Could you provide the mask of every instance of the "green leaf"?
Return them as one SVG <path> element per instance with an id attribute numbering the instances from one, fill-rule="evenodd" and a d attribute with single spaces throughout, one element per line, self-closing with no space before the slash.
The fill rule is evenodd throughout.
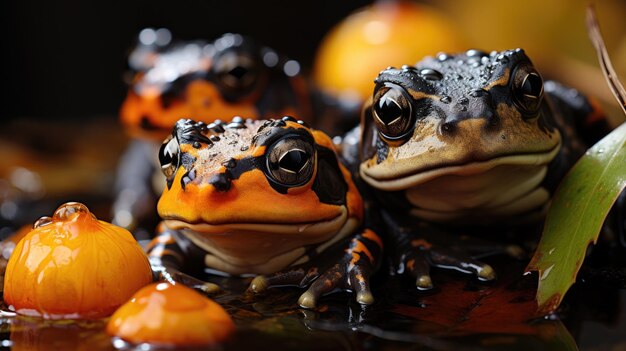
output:
<path id="1" fill-rule="evenodd" d="M 557 190 L 547 216 L 541 241 L 526 271 L 539 271 L 539 280 L 537 299 L 539 310 L 543 313 L 552 312 L 557 308 L 565 294 L 573 283 L 584 259 L 588 245 L 596 241 L 604 221 L 613 204 L 626 185 L 626 123 L 624 123 L 592 147 L 576 164 L 565 177 Z"/>

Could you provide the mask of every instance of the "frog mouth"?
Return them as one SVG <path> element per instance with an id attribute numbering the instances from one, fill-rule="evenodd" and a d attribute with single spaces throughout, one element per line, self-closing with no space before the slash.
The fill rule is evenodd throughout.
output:
<path id="1" fill-rule="evenodd" d="M 189 223 L 180 219 L 164 219 L 165 224 L 168 228 L 176 230 L 205 252 L 205 263 L 207 267 L 231 274 L 269 274 L 283 269 L 290 265 L 304 263 L 311 248 L 315 248 L 315 252 L 321 252 L 335 243 L 353 233 L 360 223 L 357 219 L 349 217 L 347 209 L 343 206 L 341 213 L 335 217 L 330 219 L 314 222 L 286 224 L 266 223 L 223 223 L 218 224 L 198 223 Z"/>
<path id="2" fill-rule="evenodd" d="M 291 223 L 224 223 L 214 224 L 202 222 L 194 223 L 185 221 L 184 219 L 172 217 L 168 218 L 164 218 L 164 222 L 167 227 L 174 230 L 181 230 L 185 229 L 207 235 L 223 235 L 226 233 L 239 233 L 248 232 L 274 234 L 289 235 L 312 236 L 319 236 L 328 233 L 336 233 L 346 221 L 348 217 L 347 209 L 343 205 L 339 214 L 333 218 L 325 220 L 311 222 Z"/>
<path id="3" fill-rule="evenodd" d="M 508 165 L 513 166 L 540 166 L 545 165 L 554 159 L 560 150 L 561 142 L 547 152 L 539 153 L 517 154 L 500 156 L 484 161 L 473 162 L 460 164 L 445 164 L 439 167 L 425 167 L 421 169 L 417 168 L 409 174 L 405 174 L 394 177 L 384 177 L 375 175 L 368 173 L 367 164 L 361 164 L 360 169 L 360 174 L 367 183 L 378 189 L 388 191 L 398 191 L 407 189 L 445 175 L 472 175 L 486 172 L 498 166 Z"/>

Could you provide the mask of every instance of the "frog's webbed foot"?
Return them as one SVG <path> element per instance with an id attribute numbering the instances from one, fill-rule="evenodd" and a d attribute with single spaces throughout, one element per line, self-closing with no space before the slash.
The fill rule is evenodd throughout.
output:
<path id="1" fill-rule="evenodd" d="M 371 231 L 366 231 L 352 239 L 337 263 L 333 265 L 322 273 L 315 267 L 306 269 L 301 266 L 285 271 L 265 276 L 257 276 L 250 285 L 250 290 L 256 294 L 272 287 L 285 286 L 297 286 L 303 288 L 308 286 L 308 290 L 299 297 L 298 304 L 304 308 L 314 308 L 322 295 L 338 290 L 348 289 L 354 292 L 356 301 L 361 304 L 368 305 L 373 303 L 374 299 L 370 289 L 370 277 L 373 273 L 379 261 L 382 250 L 382 242 L 376 234 Z"/>
<path id="2" fill-rule="evenodd" d="M 474 259 L 466 254 L 460 253 L 441 247 L 434 246 L 424 240 L 415 239 L 410 242 L 410 248 L 406 248 L 399 256 L 398 271 L 401 274 L 405 272 L 409 274 L 415 279 L 417 288 L 421 290 L 425 290 L 433 288 L 433 283 L 430 274 L 430 267 L 432 266 L 447 269 L 453 269 L 476 276 L 479 280 L 488 281 L 496 279 L 496 274 L 491 266 Z"/>

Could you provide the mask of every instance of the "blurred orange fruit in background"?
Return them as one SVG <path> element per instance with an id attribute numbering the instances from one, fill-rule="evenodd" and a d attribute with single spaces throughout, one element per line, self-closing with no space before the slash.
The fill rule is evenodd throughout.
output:
<path id="1" fill-rule="evenodd" d="M 327 34 L 318 50 L 313 69 L 314 79 L 321 89 L 333 95 L 345 95 L 364 100 L 370 95 L 374 87 L 373 81 L 381 70 L 389 66 L 400 66 L 404 64 L 413 65 L 425 55 L 434 55 L 441 51 L 455 52 L 467 49 L 464 41 L 452 21 L 448 20 L 442 12 L 429 6 L 408 1 L 380 1 L 358 11 L 346 18 Z"/>

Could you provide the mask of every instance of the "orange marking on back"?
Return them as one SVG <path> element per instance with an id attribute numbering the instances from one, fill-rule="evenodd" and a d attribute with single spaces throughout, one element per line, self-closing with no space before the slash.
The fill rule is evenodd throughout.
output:
<path id="1" fill-rule="evenodd" d="M 362 234 L 363 237 L 375 242 L 379 247 L 383 248 L 383 243 L 381 239 L 376 233 L 369 229 L 365 229 Z"/>
<path id="2" fill-rule="evenodd" d="M 350 250 L 350 254 L 352 255 L 351 265 L 355 264 L 363 253 L 369 258 L 370 262 L 373 262 L 374 260 L 373 256 L 369 250 L 362 242 L 357 240 L 355 246 Z M 355 256 L 358 254 L 358 257 Z"/>

